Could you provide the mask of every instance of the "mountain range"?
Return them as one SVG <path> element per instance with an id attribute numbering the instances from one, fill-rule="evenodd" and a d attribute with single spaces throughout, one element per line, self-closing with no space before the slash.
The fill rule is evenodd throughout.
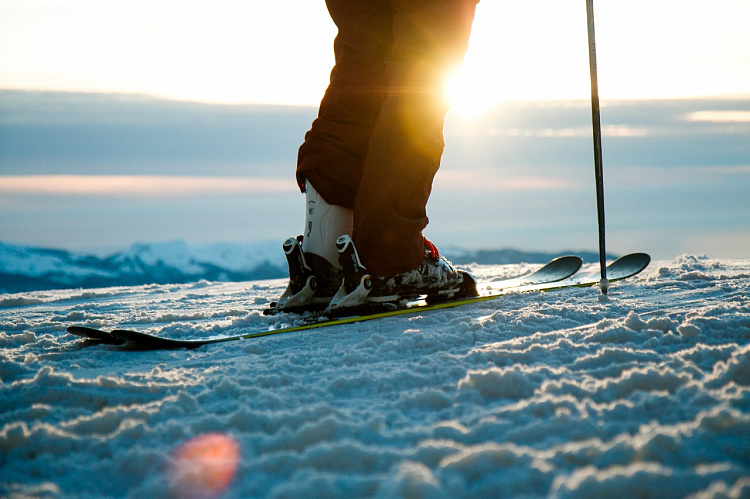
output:
<path id="1" fill-rule="evenodd" d="M 0 242 L 0 293 L 15 293 L 39 290 L 182 283 L 202 280 L 233 282 L 286 277 L 288 271 L 281 245 L 275 241 L 246 244 L 189 244 L 182 240 L 162 243 L 135 244 L 126 249 L 103 257 L 57 249 L 34 247 Z M 528 252 L 510 249 L 490 250 L 467 250 L 452 248 L 443 252 L 456 265 L 482 264 L 544 263 L 560 253 Z M 587 261 L 598 261 L 598 254 L 591 252 L 575 252 Z"/>

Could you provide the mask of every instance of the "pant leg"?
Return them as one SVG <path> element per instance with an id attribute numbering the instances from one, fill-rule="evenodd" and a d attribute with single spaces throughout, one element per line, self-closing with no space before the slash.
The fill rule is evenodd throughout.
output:
<path id="1" fill-rule="evenodd" d="M 335 65 L 332 71 L 329 85 L 321 102 L 318 116 L 307 133 L 298 155 L 297 178 L 301 188 L 305 178 L 313 184 L 318 192 L 328 203 L 353 209 L 355 196 L 358 190 L 374 124 L 379 114 L 381 105 L 387 94 L 387 81 L 385 71 L 385 60 L 392 48 L 392 24 L 390 0 L 327 0 L 326 4 L 332 19 L 337 26 L 338 33 L 334 43 Z"/>
<path id="2" fill-rule="evenodd" d="M 466 50 L 477 0 L 392 0 L 393 24 L 393 46 L 386 60 L 386 74 L 388 89 L 373 128 L 354 207 L 354 240 L 363 263 L 374 276 L 386 276 L 406 271 L 416 267 L 424 256 L 422 232 L 428 221 L 425 209 L 444 148 L 443 135 L 444 118 L 448 108 L 443 89 L 446 75 L 453 66 L 459 63 Z"/>

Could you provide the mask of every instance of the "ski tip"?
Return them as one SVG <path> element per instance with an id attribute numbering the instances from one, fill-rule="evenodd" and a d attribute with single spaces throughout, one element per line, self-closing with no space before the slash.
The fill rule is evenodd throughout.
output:
<path id="1" fill-rule="evenodd" d="M 647 268 L 651 261 L 650 255 L 643 253 L 630 253 L 619 258 L 607 266 L 607 276 L 610 282 L 616 280 L 627 278 L 638 274 Z"/>
<path id="2" fill-rule="evenodd" d="M 621 257 L 616 260 L 617 261 L 625 260 L 633 262 L 646 262 L 650 263 L 651 257 L 648 253 L 637 252 L 636 253 L 632 253 L 625 255 Z"/>
<path id="3" fill-rule="evenodd" d="M 536 280 L 559 281 L 567 278 L 579 271 L 583 264 L 583 258 L 573 255 L 565 255 L 553 259 L 535 272 L 525 277 L 529 283 Z"/>
<path id="4" fill-rule="evenodd" d="M 650 264 L 651 260 L 650 254 L 637 252 L 625 255 L 619 258 L 612 263 L 611 266 L 621 266 L 626 265 L 632 267 L 640 267 L 641 270 L 646 268 Z"/>
<path id="5" fill-rule="evenodd" d="M 108 332 L 93 328 L 82 326 L 67 326 L 66 331 L 70 334 L 76 336 L 85 340 L 102 342 L 103 344 L 118 345 L 122 345 L 124 341 L 113 336 Z"/>

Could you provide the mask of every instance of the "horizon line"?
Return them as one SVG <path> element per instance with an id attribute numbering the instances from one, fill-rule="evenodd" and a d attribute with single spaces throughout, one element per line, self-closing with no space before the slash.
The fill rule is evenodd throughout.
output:
<path id="1" fill-rule="evenodd" d="M 317 108 L 320 103 L 298 103 L 267 101 L 227 101 L 207 99 L 185 98 L 156 93 L 78 89 L 28 88 L 4 87 L 0 85 L 0 93 L 53 94 L 102 96 L 114 96 L 142 100 L 155 100 L 172 102 L 210 105 L 231 107 L 232 106 L 285 107 L 294 108 Z M 747 93 L 711 94 L 673 96 L 633 97 L 612 97 L 600 96 L 600 101 L 615 102 L 679 101 L 722 100 L 750 100 L 750 92 Z M 495 107 L 510 103 L 539 102 L 590 102 L 590 97 L 568 97 L 511 98 L 499 100 Z"/>

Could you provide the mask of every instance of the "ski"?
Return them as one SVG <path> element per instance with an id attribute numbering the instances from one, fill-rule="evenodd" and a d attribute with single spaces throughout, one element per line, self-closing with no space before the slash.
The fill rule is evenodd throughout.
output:
<path id="1" fill-rule="evenodd" d="M 598 273 L 579 278 L 575 275 L 582 265 L 582 259 L 574 256 L 565 256 L 553 260 L 535 272 L 528 275 L 496 282 L 480 283 L 491 288 L 486 293 L 479 296 L 449 300 L 436 303 L 428 303 L 424 300 L 413 301 L 390 310 L 378 311 L 368 314 L 334 318 L 328 318 L 321 314 L 314 314 L 310 316 L 297 316 L 297 324 L 281 328 L 236 335 L 217 336 L 201 339 L 180 339 L 166 338 L 147 333 L 122 329 L 115 329 L 109 332 L 80 326 L 69 326 L 68 332 L 77 336 L 109 344 L 144 349 L 154 349 L 197 348 L 204 345 L 249 339 L 367 321 L 389 317 L 451 308 L 491 300 L 511 292 L 550 291 L 564 288 L 593 286 L 599 283 Z M 650 256 L 644 253 L 633 253 L 620 258 L 607 266 L 607 274 L 610 282 L 618 281 L 636 275 L 645 269 L 650 262 Z"/>
<path id="2" fill-rule="evenodd" d="M 490 287 L 492 293 L 514 288 L 561 281 L 574 275 L 581 267 L 583 262 L 580 257 L 567 255 L 555 258 L 534 272 L 515 277 L 491 281 L 482 285 Z M 110 332 L 83 326 L 70 326 L 66 329 L 69 333 L 90 341 L 110 345 L 123 345 L 129 341 L 117 336 L 128 336 L 129 332 L 122 333 L 126 330 L 116 330 Z M 297 314 L 289 313 L 296 318 L 298 325 L 318 324 L 316 328 L 333 319 L 324 316 L 322 311 L 307 312 L 304 316 Z M 396 308 L 396 304 L 392 304 L 391 311 Z M 278 334 L 279 329 L 275 332 L 266 334 Z M 371 311 L 368 315 L 373 315 L 375 311 Z M 267 315 L 267 310 L 263 310 L 264 315 Z M 382 308 L 379 312 L 386 312 Z"/>

